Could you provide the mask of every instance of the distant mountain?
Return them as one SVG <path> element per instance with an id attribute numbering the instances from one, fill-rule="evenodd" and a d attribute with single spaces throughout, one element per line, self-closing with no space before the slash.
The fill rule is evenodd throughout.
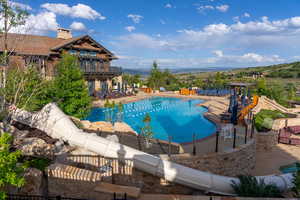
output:
<path id="1" fill-rule="evenodd" d="M 218 67 L 212 68 L 212 67 L 210 68 L 168 68 L 169 71 L 174 74 L 192 73 L 206 72 L 221 71 L 226 71 L 231 69 L 233 68 L 225 67 Z M 123 72 L 129 74 L 134 75 L 138 74 L 144 76 L 148 76 L 150 72 L 151 69 L 137 69 L 123 68 Z M 163 70 L 167 70 L 165 69 L 160 69 Z"/>

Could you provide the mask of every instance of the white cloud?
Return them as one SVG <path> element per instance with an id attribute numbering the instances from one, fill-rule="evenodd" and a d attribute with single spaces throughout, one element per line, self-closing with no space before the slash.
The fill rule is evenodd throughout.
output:
<path id="1" fill-rule="evenodd" d="M 139 47 L 154 48 L 164 48 L 167 44 L 167 42 L 162 40 L 159 40 L 145 34 L 141 34 L 134 33 L 129 35 L 120 37 L 119 39 L 124 42 L 124 45 Z"/>
<path id="2" fill-rule="evenodd" d="M 218 57 L 223 57 L 224 56 L 223 51 L 219 50 L 215 50 L 217 51 L 213 51 L 214 55 L 216 55 Z"/>
<path id="3" fill-rule="evenodd" d="M 204 32 L 210 35 L 222 35 L 230 32 L 230 27 L 225 24 L 221 24 L 223 23 L 219 24 L 212 24 L 205 27 L 204 28 Z"/>
<path id="4" fill-rule="evenodd" d="M 137 24 L 140 23 L 140 22 L 143 18 L 143 16 L 135 14 L 129 14 L 127 17 L 131 19 L 132 19 L 133 22 Z"/>
<path id="5" fill-rule="evenodd" d="M 289 60 L 299 53 L 300 39 L 299 41 L 300 27 L 300 16 L 293 17 L 279 20 L 271 20 L 267 17 L 263 17 L 258 20 L 243 22 L 238 21 L 231 24 L 220 23 L 218 24 L 209 24 L 199 29 L 185 29 L 166 35 L 162 34 L 158 37 L 140 33 L 125 35 L 118 38 L 114 45 L 117 49 L 127 52 L 132 52 L 132 55 L 149 55 L 159 57 L 161 55 L 181 55 L 185 58 L 190 59 L 190 63 L 199 63 L 205 66 L 208 62 L 214 66 L 249 66 L 278 63 Z M 290 57 L 281 58 L 280 53 L 285 54 L 289 52 Z M 181 66 L 197 66 L 187 63 L 181 62 Z M 208 57 L 206 52 L 212 52 L 216 57 Z M 203 57 L 200 63 L 199 57 Z M 264 55 L 266 51 L 270 54 Z M 223 53 L 228 51 L 228 54 Z"/>
<path id="6" fill-rule="evenodd" d="M 23 9 L 24 10 L 28 10 L 26 11 L 32 10 L 32 7 L 26 4 L 21 3 L 13 1 L 8 1 L 9 5 L 13 7 L 17 7 Z"/>
<path id="7" fill-rule="evenodd" d="M 173 6 L 169 3 L 165 5 L 165 8 L 172 8 Z"/>
<path id="8" fill-rule="evenodd" d="M 135 30 L 136 28 L 133 26 L 128 26 L 124 28 L 129 32 L 131 32 Z"/>
<path id="9" fill-rule="evenodd" d="M 27 20 L 26 21 L 25 25 L 20 26 L 12 29 L 11 32 L 18 33 L 24 33 L 31 34 L 44 35 L 48 33 L 50 31 L 56 31 L 59 26 L 59 25 L 57 21 L 55 13 L 45 11 L 40 13 L 39 13 L 36 15 L 32 15 L 34 14 L 29 15 Z"/>
<path id="10" fill-rule="evenodd" d="M 205 6 L 201 6 L 197 7 L 197 10 L 201 13 L 205 13 L 205 11 L 210 10 L 214 10 L 215 9 L 214 6 L 208 5 L 203 5 Z"/>
<path id="11" fill-rule="evenodd" d="M 240 17 L 238 16 L 236 16 L 232 18 L 234 22 L 236 22 L 240 21 Z"/>
<path id="12" fill-rule="evenodd" d="M 250 14 L 246 12 L 246 14 L 245 12 L 243 16 L 247 18 L 251 17 L 251 15 Z"/>
<path id="13" fill-rule="evenodd" d="M 96 19 L 105 20 L 106 18 L 98 12 L 90 7 L 90 6 L 83 4 L 80 3 L 74 6 L 70 6 L 66 4 L 54 3 L 44 3 L 46 4 L 42 4 L 41 7 L 47 9 L 47 10 L 57 14 L 60 15 L 69 16 L 75 18 L 81 18 L 93 20 Z"/>
<path id="14" fill-rule="evenodd" d="M 229 5 L 225 5 L 227 4 L 224 5 L 216 6 L 216 9 L 220 11 L 221 12 L 227 12 L 229 8 Z"/>
<path id="15" fill-rule="evenodd" d="M 118 65 L 122 65 L 123 67 L 127 67 L 131 68 L 134 67 L 145 68 L 149 68 L 152 64 L 155 59 L 159 66 L 163 68 L 167 68 L 190 67 L 198 68 L 219 67 L 225 67 L 229 66 L 234 67 L 243 67 L 255 66 L 265 64 L 270 64 L 284 62 L 285 60 L 281 58 L 277 55 L 262 55 L 254 53 L 248 53 L 240 55 L 224 55 L 222 51 L 216 51 L 213 57 L 201 58 L 162 58 L 158 57 L 148 58 L 143 58 L 135 56 L 119 56 L 120 59 L 115 63 Z"/>
<path id="16" fill-rule="evenodd" d="M 229 8 L 229 5 L 211 6 L 213 5 L 201 5 L 203 6 L 198 6 L 197 9 L 200 13 L 205 13 L 205 11 L 213 10 L 217 10 L 221 12 L 227 12 Z"/>
<path id="17" fill-rule="evenodd" d="M 87 30 L 86 26 L 82 23 L 80 22 L 75 22 L 77 21 L 73 22 L 70 26 L 70 28 L 74 31 L 86 31 Z"/>

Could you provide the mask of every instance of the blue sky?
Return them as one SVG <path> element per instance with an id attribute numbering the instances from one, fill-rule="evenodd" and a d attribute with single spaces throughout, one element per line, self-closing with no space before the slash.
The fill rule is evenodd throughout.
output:
<path id="1" fill-rule="evenodd" d="M 300 59 L 300 0 L 294 0 L 112 0 L 108 1 L 98 0 L 61 0 L 47 1 L 37 0 L 33 1 L 25 0 L 18 0 L 13 2 L 27 8 L 31 15 L 27 24 L 18 31 L 42 35 L 55 36 L 57 27 L 71 28 L 74 35 L 89 34 L 119 57 L 113 64 L 128 68 L 149 68 L 155 59 L 162 68 L 188 68 L 225 67 L 243 67 L 265 65 L 295 61 Z"/>

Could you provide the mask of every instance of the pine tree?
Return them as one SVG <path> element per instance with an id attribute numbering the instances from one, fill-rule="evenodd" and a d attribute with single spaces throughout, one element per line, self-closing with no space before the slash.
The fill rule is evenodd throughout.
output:
<path id="1" fill-rule="evenodd" d="M 82 118 L 86 117 L 89 113 L 91 108 L 91 98 L 89 95 L 88 89 L 86 84 L 82 73 L 80 69 L 78 61 L 76 57 L 69 54 L 64 53 L 61 60 L 56 67 L 57 73 L 54 82 L 54 95 L 59 107 L 67 114 L 78 118 Z"/>

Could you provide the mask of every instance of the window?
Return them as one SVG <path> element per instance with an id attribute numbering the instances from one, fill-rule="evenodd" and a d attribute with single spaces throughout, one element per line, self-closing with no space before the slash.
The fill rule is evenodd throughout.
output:
<path id="1" fill-rule="evenodd" d="M 69 50 L 69 53 L 72 55 L 76 55 L 77 53 L 77 51 L 75 50 Z"/>
<path id="2" fill-rule="evenodd" d="M 96 72 L 96 61 L 91 61 L 91 70 L 92 72 Z"/>
<path id="3" fill-rule="evenodd" d="M 93 57 L 96 57 L 97 56 L 97 52 L 90 52 L 89 55 Z"/>
<path id="4" fill-rule="evenodd" d="M 80 56 L 88 56 L 88 52 L 86 51 L 80 51 Z"/>
<path id="5" fill-rule="evenodd" d="M 86 67 L 85 62 L 84 60 L 80 60 L 80 67 L 83 72 L 85 72 Z"/>

